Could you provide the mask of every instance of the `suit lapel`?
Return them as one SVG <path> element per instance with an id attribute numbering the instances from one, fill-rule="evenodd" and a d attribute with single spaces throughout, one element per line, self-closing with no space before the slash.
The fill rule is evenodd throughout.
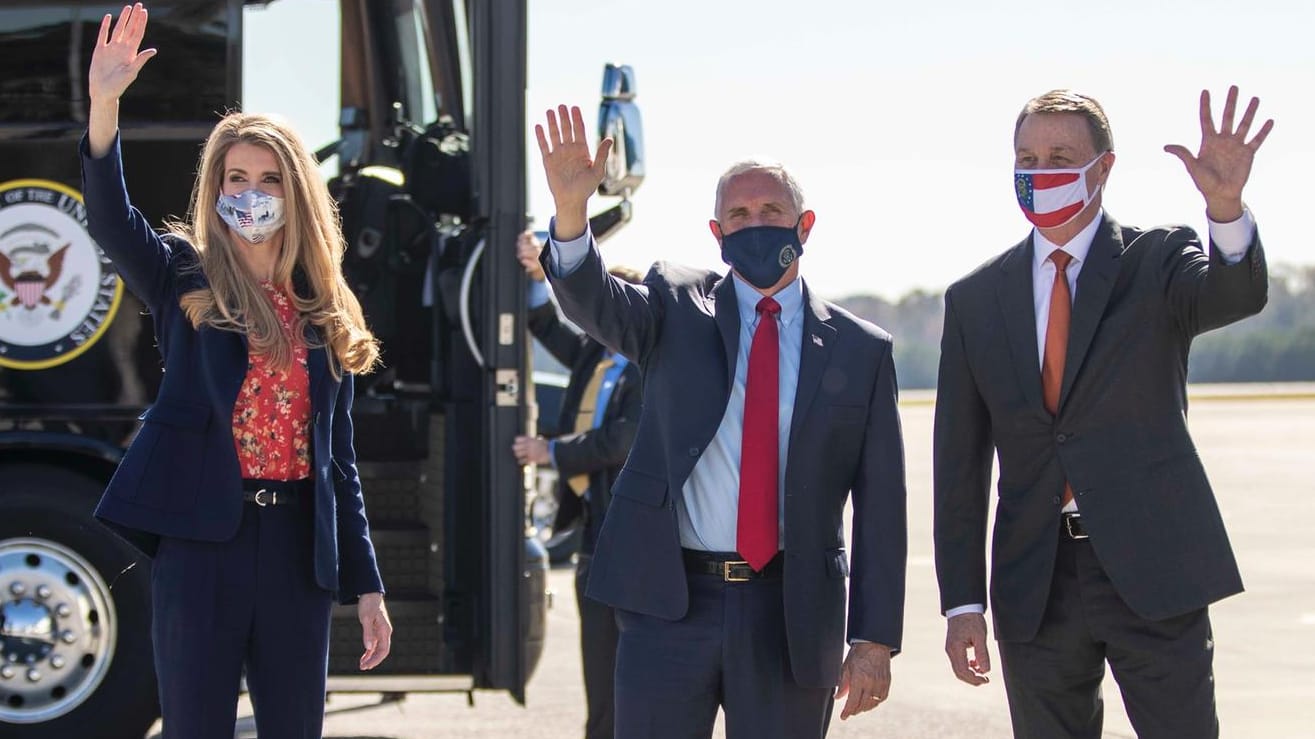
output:
<path id="1" fill-rule="evenodd" d="M 1031 235 L 1012 250 L 1001 264 L 1001 278 L 997 284 L 997 297 L 1001 310 L 1014 370 L 1028 404 L 1035 412 L 1048 419 L 1049 415 L 1045 409 L 1042 395 L 1040 362 L 1038 354 L 1032 269 L 1033 247 Z"/>
<path id="2" fill-rule="evenodd" d="M 830 313 L 823 301 L 812 294 L 805 283 L 803 287 L 804 306 L 800 363 L 796 394 L 789 437 L 789 448 L 793 448 L 802 422 L 820 384 L 828 364 L 837 331 L 830 323 Z"/>
<path id="3" fill-rule="evenodd" d="M 1118 225 L 1109 216 L 1104 216 L 1088 253 L 1087 263 L 1083 265 L 1079 274 L 1071 319 L 1059 405 L 1062 409 L 1089 348 L 1111 294 L 1124 246 Z"/>
<path id="4" fill-rule="evenodd" d="M 725 353 L 726 388 L 728 393 L 733 386 L 738 350 L 740 327 L 739 312 L 733 277 L 728 273 L 713 289 L 714 314 L 716 323 L 720 333 Z"/>

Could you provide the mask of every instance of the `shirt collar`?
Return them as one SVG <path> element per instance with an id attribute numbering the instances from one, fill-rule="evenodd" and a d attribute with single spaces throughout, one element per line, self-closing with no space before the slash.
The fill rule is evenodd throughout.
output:
<path id="1" fill-rule="evenodd" d="M 610 358 L 613 362 L 613 367 L 618 370 L 623 369 L 628 365 L 629 361 L 624 355 L 610 350 L 605 350 L 605 358 Z"/>
<path id="2" fill-rule="evenodd" d="M 1081 263 L 1085 261 L 1100 225 L 1104 219 L 1103 207 L 1093 220 L 1062 247 L 1053 243 L 1044 236 L 1038 228 L 1033 230 L 1033 244 L 1034 268 L 1039 269 L 1043 266 L 1053 252 L 1061 248 L 1072 257 L 1074 261 Z"/>
<path id="3" fill-rule="evenodd" d="M 780 321 L 783 326 L 788 326 L 802 313 L 803 301 L 802 277 L 797 277 L 773 296 L 781 308 Z M 732 271 L 730 274 L 735 284 L 735 291 L 741 320 L 744 325 L 753 325 L 757 319 L 757 304 L 764 296 Z"/>

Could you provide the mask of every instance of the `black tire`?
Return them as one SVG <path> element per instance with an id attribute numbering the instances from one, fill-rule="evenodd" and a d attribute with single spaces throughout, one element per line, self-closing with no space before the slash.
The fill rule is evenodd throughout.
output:
<path id="1" fill-rule="evenodd" d="M 150 562 L 94 519 L 92 513 L 103 484 L 71 471 L 50 466 L 21 464 L 0 466 L 0 545 L 12 552 L 49 545 L 51 551 L 63 549 L 80 557 L 106 585 L 115 618 L 107 627 L 114 631 L 113 647 L 107 654 L 109 666 L 93 689 L 70 708 L 68 712 L 39 723 L 10 723 L 0 716 L 0 734 L 9 739 L 141 739 L 160 715 L 150 636 Z M 0 681 L 0 707 L 15 710 L 12 702 L 17 695 Z M 0 603 L 10 593 L 0 591 Z M 0 583 L 9 580 L 0 571 Z"/>

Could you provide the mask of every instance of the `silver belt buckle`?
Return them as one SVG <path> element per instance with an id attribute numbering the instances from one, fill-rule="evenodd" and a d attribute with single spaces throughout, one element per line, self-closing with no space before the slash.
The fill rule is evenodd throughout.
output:
<path id="1" fill-rule="evenodd" d="M 277 491 L 270 491 L 263 488 L 255 492 L 254 501 L 258 506 L 263 507 L 270 505 L 277 505 Z M 269 496 L 268 501 L 261 497 L 267 494 Z"/>
<path id="2" fill-rule="evenodd" d="M 1073 520 L 1080 520 L 1080 514 L 1064 514 L 1064 520 L 1065 528 L 1068 535 L 1071 539 L 1078 540 L 1084 540 L 1090 538 L 1086 532 L 1076 533 L 1074 529 Z"/>

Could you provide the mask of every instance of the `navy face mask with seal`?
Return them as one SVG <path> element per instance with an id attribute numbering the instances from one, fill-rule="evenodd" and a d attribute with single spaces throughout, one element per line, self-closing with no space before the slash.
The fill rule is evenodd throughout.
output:
<path id="1" fill-rule="evenodd" d="M 798 221 L 793 227 L 770 226 L 747 227 L 722 237 L 722 260 L 729 265 L 745 280 L 759 289 L 767 289 L 777 284 L 792 264 L 802 255 L 803 247 L 797 232 Z"/>

